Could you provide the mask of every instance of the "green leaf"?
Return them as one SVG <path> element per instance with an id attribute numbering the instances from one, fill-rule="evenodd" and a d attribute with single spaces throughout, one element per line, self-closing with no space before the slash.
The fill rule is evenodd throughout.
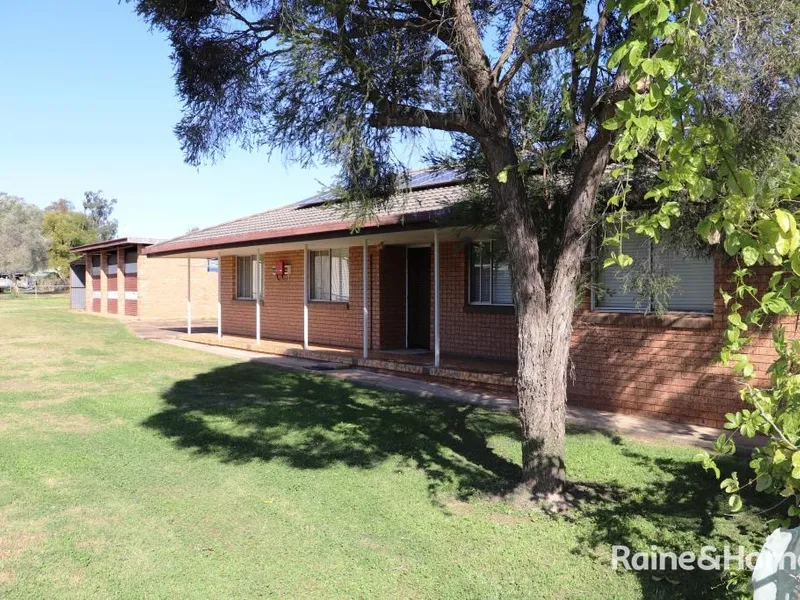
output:
<path id="1" fill-rule="evenodd" d="M 630 51 L 630 47 L 629 43 L 624 42 L 617 47 L 613 52 L 610 57 L 607 64 L 607 68 L 612 69 L 617 66 Z"/>
<path id="2" fill-rule="evenodd" d="M 734 256 L 738 251 L 741 246 L 741 242 L 737 234 L 733 233 L 726 236 L 725 240 L 723 245 L 725 250 L 730 256 Z"/>
<path id="3" fill-rule="evenodd" d="M 631 7 L 628 11 L 628 17 L 634 16 L 636 14 L 641 11 L 645 8 L 650 4 L 651 4 L 652 0 L 635 0 Z"/>
<path id="4" fill-rule="evenodd" d="M 621 267 L 627 267 L 633 263 L 633 259 L 631 256 L 621 253 L 617 257 L 616 263 Z"/>
<path id="5" fill-rule="evenodd" d="M 794 218 L 791 214 L 784 210 L 780 209 L 775 209 L 775 217 L 779 227 L 783 233 L 788 233 L 793 227 L 797 227 Z"/>
<path id="6" fill-rule="evenodd" d="M 741 252 L 743 260 L 746 266 L 750 266 L 754 265 L 757 261 L 759 257 L 759 253 L 757 249 L 751 246 L 746 247 L 742 248 Z"/>
<path id="7" fill-rule="evenodd" d="M 729 498 L 729 504 L 731 511 L 735 513 L 740 511 L 742 508 L 742 502 L 741 497 L 737 494 L 732 494 Z"/>
<path id="8" fill-rule="evenodd" d="M 658 71 L 660 61 L 656 59 L 649 58 L 642 61 L 641 66 L 642 69 L 647 75 L 654 76 Z"/>
<path id="9" fill-rule="evenodd" d="M 506 168 L 498 173 L 497 178 L 498 182 L 502 183 L 506 183 L 508 178 L 508 173 Z"/>
<path id="10" fill-rule="evenodd" d="M 768 474 L 762 474 L 757 477 L 756 483 L 756 490 L 760 492 L 769 489 L 772 485 L 772 477 Z"/>
<path id="11" fill-rule="evenodd" d="M 658 10 L 656 20 L 656 22 L 660 24 L 668 19 L 670 15 L 670 10 L 668 5 L 662 2 L 658 2 Z"/>

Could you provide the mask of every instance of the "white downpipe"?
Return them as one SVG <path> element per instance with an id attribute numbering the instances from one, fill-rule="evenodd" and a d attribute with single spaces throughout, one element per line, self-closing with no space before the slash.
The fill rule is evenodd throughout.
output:
<path id="1" fill-rule="evenodd" d="M 222 295 L 222 275 L 221 277 L 222 271 L 221 256 L 218 256 L 217 261 L 218 259 L 218 288 L 217 311 L 217 329 L 218 339 L 222 339 L 222 305 L 221 301 Z"/>
<path id="2" fill-rule="evenodd" d="M 440 365 L 440 255 L 438 230 L 434 230 L 434 365 L 437 369 Z"/>
<path id="3" fill-rule="evenodd" d="M 369 324 L 368 293 L 368 284 L 367 280 L 368 274 L 368 240 L 365 238 L 363 246 L 363 260 L 362 285 L 363 291 L 362 295 L 363 315 L 362 331 L 363 339 L 363 358 L 368 358 L 368 332 Z"/>
<path id="4" fill-rule="evenodd" d="M 309 257 L 308 246 L 304 245 L 304 252 L 303 280 L 304 292 L 303 319 L 303 346 L 304 350 L 309 350 L 309 287 L 310 283 L 309 264 Z"/>
<path id="5" fill-rule="evenodd" d="M 261 257 L 260 250 L 257 250 L 256 279 L 257 290 L 256 297 L 256 340 L 259 345 L 261 341 L 261 314 L 262 292 L 263 285 Z"/>
<path id="6" fill-rule="evenodd" d="M 192 334 L 192 317 L 191 294 L 191 257 L 187 257 L 187 334 L 190 335 Z"/>

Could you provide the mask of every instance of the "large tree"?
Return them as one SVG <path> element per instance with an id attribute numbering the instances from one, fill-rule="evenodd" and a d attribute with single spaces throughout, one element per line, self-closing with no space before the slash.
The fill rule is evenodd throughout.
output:
<path id="1" fill-rule="evenodd" d="M 118 224 L 117 220 L 111 217 L 114 207 L 117 203 L 117 199 L 109 199 L 104 197 L 102 190 L 95 191 L 88 191 L 84 193 L 84 200 L 83 204 L 84 212 L 92 222 L 97 231 L 99 240 L 106 241 L 113 239 L 117 234 L 118 228 Z"/>
<path id="2" fill-rule="evenodd" d="M 41 231 L 50 244 L 47 250 L 47 260 L 49 267 L 57 269 L 62 277 L 66 277 L 70 262 L 78 256 L 71 252 L 70 248 L 93 242 L 98 240 L 98 231 L 91 219 L 85 214 L 74 210 L 73 204 L 64 199 L 59 199 L 46 207 L 41 226 Z"/>
<path id="3" fill-rule="evenodd" d="M 451 133 L 459 146 L 469 149 L 483 173 L 494 216 L 507 243 L 518 329 L 518 398 L 523 441 L 523 485 L 536 496 L 559 493 L 565 481 L 564 450 L 567 379 L 573 310 L 596 214 L 600 189 L 621 124 L 604 128 L 622 107 L 650 96 L 650 75 L 668 76 L 694 39 L 686 30 L 700 26 L 701 6 L 692 0 L 495 0 L 293 0 L 135 0 L 139 13 L 155 26 L 166 30 L 173 46 L 178 87 L 186 112 L 175 130 L 191 163 L 220 156 L 232 139 L 247 147 L 277 147 L 299 161 L 321 160 L 342 166 L 341 190 L 365 212 L 393 192 L 399 166 L 391 153 L 393 141 L 429 129 Z M 530 194 L 533 171 L 546 171 L 554 161 L 560 166 L 559 194 Z"/>
<path id="4" fill-rule="evenodd" d="M 42 213 L 41 209 L 31 204 L 25 203 L 23 199 L 0 191 L 0 273 L 27 273 L 43 267 L 46 262 L 47 242 L 42 233 Z"/>

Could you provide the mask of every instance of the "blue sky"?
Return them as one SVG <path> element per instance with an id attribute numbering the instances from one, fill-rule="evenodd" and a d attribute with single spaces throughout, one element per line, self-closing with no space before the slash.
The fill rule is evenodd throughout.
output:
<path id="1" fill-rule="evenodd" d="M 131 5 L 110 0 L 44 0 L 37 2 L 3 2 L 0 11 L 0 141 L 0 191 L 19 196 L 42 207 L 63 196 L 80 208 L 84 191 L 102 189 L 107 196 L 119 199 L 115 214 L 120 224 L 120 234 L 167 238 L 179 235 L 192 227 L 204 227 L 308 197 L 330 182 L 336 170 L 330 167 L 304 169 L 297 165 L 287 165 L 281 156 L 232 150 L 222 162 L 197 168 L 185 164 L 172 128 L 180 117 L 180 103 L 175 94 L 169 46 L 161 32 L 154 32 L 134 14 Z M 406 148 L 404 152 L 414 162 L 415 150 Z"/>

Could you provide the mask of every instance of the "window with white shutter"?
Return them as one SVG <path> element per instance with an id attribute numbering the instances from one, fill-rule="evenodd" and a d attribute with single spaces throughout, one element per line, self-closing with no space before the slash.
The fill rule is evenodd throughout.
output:
<path id="1" fill-rule="evenodd" d="M 513 305 L 513 300 L 511 286 L 511 279 L 506 250 L 503 243 L 495 240 L 471 244 L 469 251 L 469 300 L 471 304 L 498 305 Z"/>
<path id="2" fill-rule="evenodd" d="M 714 275 L 713 260 L 709 257 L 693 257 L 667 246 L 656 244 L 646 236 L 632 234 L 622 243 L 622 252 L 633 258 L 633 264 L 624 268 L 613 266 L 602 268 L 602 264 L 612 249 L 607 247 L 602 250 L 598 261 L 596 282 L 599 289 L 593 291 L 594 310 L 604 312 L 635 313 L 645 313 L 654 311 L 659 303 L 670 312 L 713 313 Z M 675 284 L 667 294 L 657 299 L 634 290 L 631 281 L 634 276 L 674 278 Z"/>

